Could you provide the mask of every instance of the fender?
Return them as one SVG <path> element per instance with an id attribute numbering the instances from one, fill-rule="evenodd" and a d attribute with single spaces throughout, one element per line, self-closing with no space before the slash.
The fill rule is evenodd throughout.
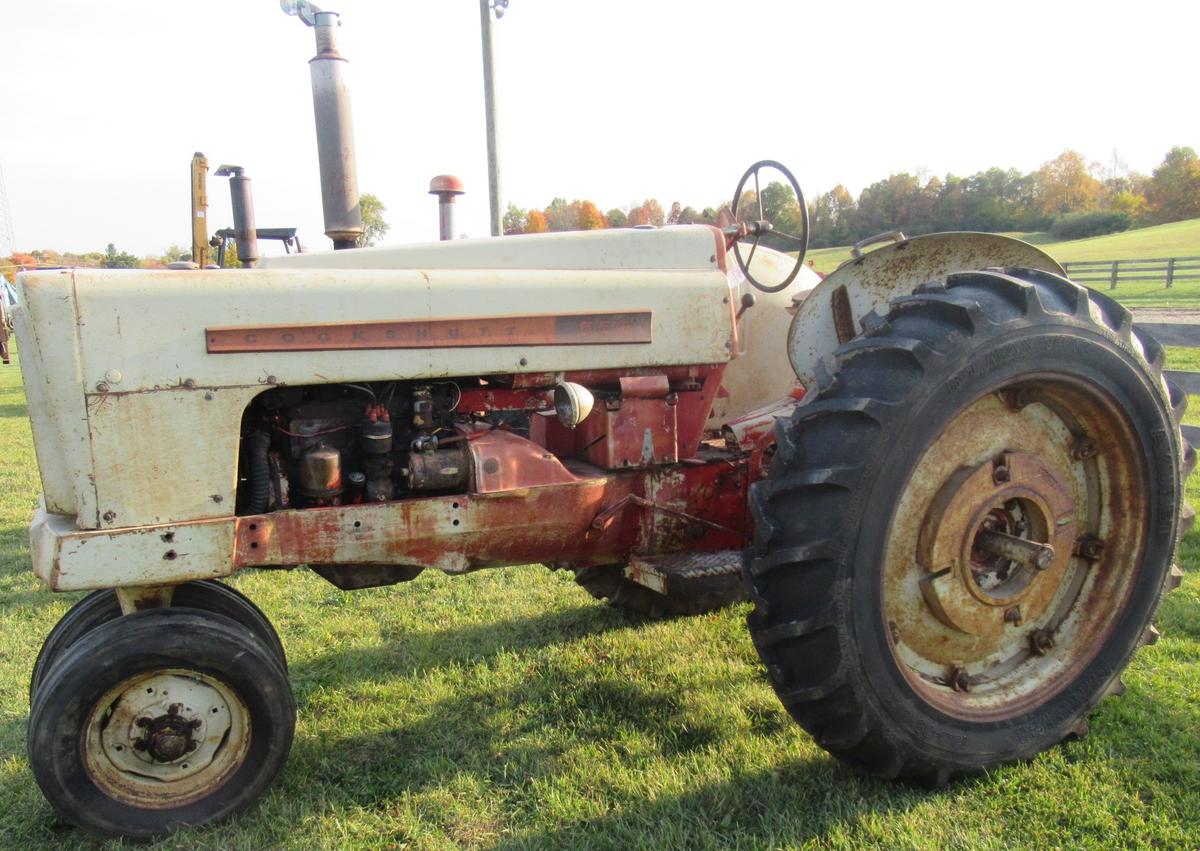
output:
<path id="1" fill-rule="evenodd" d="M 789 360 L 799 381 L 807 388 L 814 387 L 820 361 L 832 356 L 838 346 L 861 333 L 863 318 L 874 310 L 883 316 L 891 299 L 910 294 L 917 287 L 956 271 L 1012 266 L 1031 268 L 1065 276 L 1063 268 L 1041 249 L 1020 240 L 994 234 L 971 232 L 947 232 L 915 237 L 876 250 L 846 262 L 821 282 L 801 303 L 790 325 L 787 342 Z"/>

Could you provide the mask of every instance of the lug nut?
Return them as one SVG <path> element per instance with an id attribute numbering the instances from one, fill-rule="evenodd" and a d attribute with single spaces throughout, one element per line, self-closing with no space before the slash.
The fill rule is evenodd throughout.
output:
<path id="1" fill-rule="evenodd" d="M 1032 653 L 1037 656 L 1044 656 L 1049 649 L 1055 646 L 1055 644 L 1052 632 L 1048 629 L 1044 628 L 1033 630 L 1029 635 L 1030 647 Z"/>
<path id="2" fill-rule="evenodd" d="M 959 666 L 956 665 L 951 667 L 947 680 L 952 690 L 963 693 L 968 692 L 970 686 L 968 676 L 965 670 Z"/>
<path id="3" fill-rule="evenodd" d="M 182 707 L 182 703 L 171 703 L 168 708 L 168 716 L 178 716 Z"/>
<path id="4" fill-rule="evenodd" d="M 1016 625 L 1020 624 L 1022 620 L 1021 608 L 1017 605 L 1006 608 L 1004 614 L 1004 622 Z"/>
<path id="5" fill-rule="evenodd" d="M 140 751 L 145 751 L 148 746 L 144 739 L 140 738 L 136 738 L 132 743 L 135 750 Z"/>
<path id="6" fill-rule="evenodd" d="M 188 722 L 188 726 L 192 729 L 198 729 L 201 725 L 202 722 L 200 718 L 196 717 L 198 718 L 194 718 Z"/>
<path id="7" fill-rule="evenodd" d="M 136 719 L 135 723 L 139 727 L 145 728 L 150 726 L 152 724 L 152 720 L 148 717 L 143 716 Z"/>
<path id="8" fill-rule="evenodd" d="M 1085 460 L 1096 456 L 1099 452 L 1099 447 L 1093 439 L 1081 436 L 1074 439 L 1071 448 L 1071 455 L 1074 460 Z"/>
<path id="9" fill-rule="evenodd" d="M 1098 560 L 1103 556 L 1105 548 L 1104 542 L 1095 536 L 1088 534 L 1077 539 L 1074 549 L 1074 553 L 1078 556 L 1090 561 L 1094 561 Z"/>
<path id="10" fill-rule="evenodd" d="M 1008 390 L 1002 391 L 998 394 L 1002 402 L 1013 412 L 1018 412 L 1032 403 L 1033 399 L 1029 391 L 1024 389 L 1018 389 L 1016 390 Z"/>
<path id="11" fill-rule="evenodd" d="M 995 484 L 1001 484 L 1008 483 L 1011 479 L 1011 472 L 1008 466 L 998 466 L 994 468 L 993 475 L 993 480 Z"/>

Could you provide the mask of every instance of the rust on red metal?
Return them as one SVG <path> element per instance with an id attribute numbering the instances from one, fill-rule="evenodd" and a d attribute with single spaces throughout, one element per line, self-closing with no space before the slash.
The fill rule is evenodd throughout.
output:
<path id="1" fill-rule="evenodd" d="M 460 573 L 482 568 L 534 562 L 581 561 L 624 558 L 633 551 L 645 554 L 740 548 L 750 531 L 745 497 L 747 465 L 722 459 L 699 465 L 579 478 L 572 482 L 487 494 L 428 497 L 390 502 L 275 511 L 269 514 L 235 518 L 235 566 L 239 568 L 315 564 L 408 565 Z M 631 494 L 653 502 L 658 510 L 636 509 L 615 512 L 596 530 L 593 519 Z"/>
<path id="2" fill-rule="evenodd" d="M 206 329 L 207 352 L 214 354 L 289 351 L 575 345 L 597 345 L 647 343 L 652 342 L 652 311 L 532 315 L 420 320 L 355 322 L 318 324 L 220 327 Z"/>
<path id="3" fill-rule="evenodd" d="M 668 395 L 670 391 L 670 383 L 666 375 L 659 374 L 657 375 L 635 376 L 624 376 L 619 379 L 619 386 L 622 397 L 631 398 L 654 399 L 660 399 Z"/>
<path id="4" fill-rule="evenodd" d="M 713 258 L 722 273 L 728 273 L 727 254 L 730 246 L 727 242 L 724 234 L 718 227 L 711 225 L 707 225 L 713 235 L 716 249 Z"/>
<path id="5" fill-rule="evenodd" d="M 775 426 L 778 421 L 790 419 L 803 396 L 803 389 L 799 397 L 791 396 L 786 399 L 772 405 L 752 411 L 728 423 L 724 427 L 728 435 L 739 448 L 745 451 L 764 451 L 775 443 Z"/>
<path id="6" fill-rule="evenodd" d="M 609 403 L 599 404 L 575 431 L 583 442 L 585 456 L 588 462 L 607 470 L 645 467 L 676 463 L 679 459 L 677 432 L 676 404 L 667 399 L 622 398 Z"/>
<path id="7" fill-rule="evenodd" d="M 550 409 L 551 404 L 542 391 L 534 391 L 523 389 L 516 389 L 500 386 L 462 387 L 458 403 L 454 408 L 455 412 L 472 413 L 484 413 L 505 410 L 526 410 L 533 411 Z"/>
<path id="8" fill-rule="evenodd" d="M 434 176 L 430 182 L 429 194 L 439 195 L 444 194 L 450 196 L 464 194 L 464 188 L 462 180 L 456 176 L 443 174 Z"/>
<path id="9" fill-rule="evenodd" d="M 592 389 L 619 389 L 621 377 L 633 376 L 665 375 L 674 389 L 682 389 L 680 385 L 700 382 L 715 369 L 724 369 L 725 363 L 713 364 L 617 368 L 568 371 L 560 374 L 551 372 L 515 374 L 507 377 L 514 389 L 552 387 L 560 380 L 570 381 Z"/>
<path id="10" fill-rule="evenodd" d="M 472 457 L 474 491 L 478 493 L 492 493 L 504 491 L 515 491 L 532 487 L 575 482 L 579 479 L 568 471 L 558 457 L 532 441 L 506 431 L 475 425 L 464 430 Z"/>
<path id="11" fill-rule="evenodd" d="M 675 398 L 675 425 L 677 458 L 693 458 L 699 449 L 715 401 L 718 396 L 726 365 L 722 363 L 697 366 L 578 371 L 566 373 L 562 378 L 581 385 L 594 392 L 598 390 L 620 391 L 623 380 L 632 377 L 651 377 L 661 386 L 661 377 L 666 376 L 671 395 Z M 590 426 L 585 430 L 583 426 L 572 431 L 561 426 L 554 417 L 532 417 L 530 438 L 561 457 L 578 457 L 584 454 L 588 444 L 600 435 L 601 429 Z M 558 378 L 552 373 L 514 375 L 511 379 L 514 390 L 552 387 Z M 512 408 L 529 407 L 518 394 L 507 398 L 515 403 Z M 458 410 L 469 410 L 460 402 Z M 496 399 L 506 398 L 497 394 Z"/>

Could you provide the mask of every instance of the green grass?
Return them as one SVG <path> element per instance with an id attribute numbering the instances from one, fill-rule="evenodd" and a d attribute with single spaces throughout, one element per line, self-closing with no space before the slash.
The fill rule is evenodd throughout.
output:
<path id="1" fill-rule="evenodd" d="M 1042 248 L 1058 262 L 1118 260 L 1200 256 L 1200 218 L 1091 238 L 1068 241 L 1058 241 L 1048 233 L 1010 233 L 1006 235 L 1021 239 Z M 1200 306 L 1200 280 L 1177 283 L 1169 290 L 1157 282 L 1123 282 L 1114 291 L 1109 291 L 1106 284 L 1092 284 L 1129 306 Z M 827 274 L 851 256 L 849 246 L 809 250 L 807 257 L 813 260 L 816 269 Z"/>
<path id="2" fill-rule="evenodd" d="M 157 845 L 166 848 L 796 848 L 1195 847 L 1200 826 L 1200 536 L 1194 532 L 1183 545 L 1184 586 L 1165 602 L 1158 620 L 1164 639 L 1140 652 L 1126 676 L 1127 695 L 1102 704 L 1087 739 L 933 793 L 859 778 L 832 761 L 789 719 L 768 687 L 744 628 L 745 607 L 697 618 L 655 624 L 631 620 L 596 602 L 563 575 L 530 566 L 451 579 L 429 571 L 412 583 L 373 591 L 342 593 L 308 571 L 247 573 L 233 582 L 264 608 L 284 638 L 300 712 L 293 754 L 278 781 L 258 806 L 227 824 L 180 834 Z M 42 638 L 79 595 L 52 595 L 31 576 L 25 528 L 39 489 L 19 375 L 14 367 L 0 369 L 0 846 L 4 848 L 90 848 L 98 846 L 55 815 L 33 782 L 25 751 L 28 675 Z"/>

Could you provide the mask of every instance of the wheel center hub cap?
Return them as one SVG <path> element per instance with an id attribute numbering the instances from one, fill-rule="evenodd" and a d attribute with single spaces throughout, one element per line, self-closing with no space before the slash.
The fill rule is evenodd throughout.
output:
<path id="1" fill-rule="evenodd" d="M 926 574 L 919 582 L 923 599 L 940 622 L 961 632 L 979 636 L 994 636 L 1023 621 L 1037 619 L 1049 604 L 1069 563 L 1077 534 L 1074 503 L 1069 486 L 1051 466 L 1035 455 L 1013 452 L 976 467 L 959 470 L 946 481 L 930 505 L 920 530 L 917 557 Z"/>

